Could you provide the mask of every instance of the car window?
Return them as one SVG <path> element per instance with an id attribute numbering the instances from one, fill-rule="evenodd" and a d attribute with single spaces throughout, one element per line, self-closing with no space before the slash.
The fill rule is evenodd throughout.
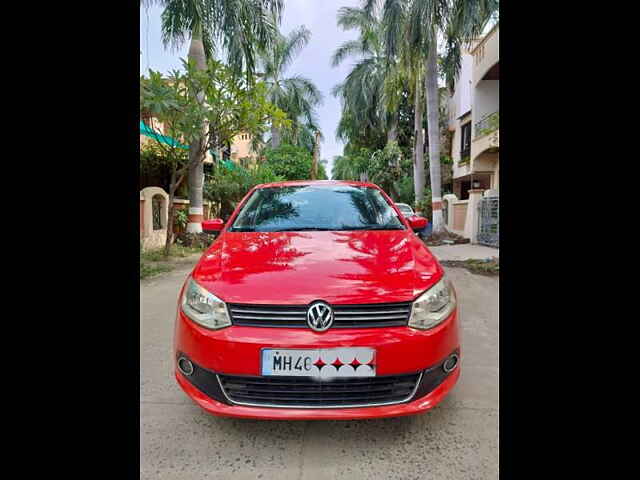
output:
<path id="1" fill-rule="evenodd" d="M 273 231 L 336 230 L 382 230 L 405 229 L 403 224 L 378 189 L 367 187 L 344 185 L 319 186 L 270 187 L 255 190 L 228 231 L 258 231 L 262 232 Z"/>

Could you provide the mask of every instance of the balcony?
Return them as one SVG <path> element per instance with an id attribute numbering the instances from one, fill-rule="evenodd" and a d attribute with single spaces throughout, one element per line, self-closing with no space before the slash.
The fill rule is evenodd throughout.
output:
<path id="1" fill-rule="evenodd" d="M 499 130 L 499 112 L 497 111 L 492 113 L 483 116 L 479 121 L 477 121 L 474 126 L 474 141 L 480 138 Z"/>
<path id="2" fill-rule="evenodd" d="M 494 167 L 493 163 L 499 150 L 499 112 L 494 112 L 484 116 L 474 124 L 474 135 L 471 146 L 471 172 L 488 171 L 493 171 Z"/>
<path id="3" fill-rule="evenodd" d="M 477 170 L 476 160 L 478 156 L 486 152 L 496 152 L 499 148 L 499 113 L 495 112 L 484 117 L 474 125 L 474 136 L 471 147 L 472 171 Z"/>
<path id="4" fill-rule="evenodd" d="M 471 52 L 474 58 L 473 65 L 473 86 L 482 80 L 487 79 L 497 80 L 499 78 L 492 78 L 500 75 L 498 74 L 499 55 L 499 24 L 496 24 L 474 48 Z M 491 78 L 485 78 L 489 73 Z"/>

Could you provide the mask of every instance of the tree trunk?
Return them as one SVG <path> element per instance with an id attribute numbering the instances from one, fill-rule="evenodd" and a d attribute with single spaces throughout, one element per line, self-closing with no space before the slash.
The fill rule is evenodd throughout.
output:
<path id="1" fill-rule="evenodd" d="M 175 209 L 174 202 L 175 194 L 184 179 L 184 175 L 182 172 L 179 179 L 177 177 L 177 172 L 172 170 L 169 191 L 169 198 L 167 226 L 167 233 L 164 252 L 165 257 L 169 257 L 170 248 L 173 243 L 174 224 L 175 214 Z"/>
<path id="2" fill-rule="evenodd" d="M 317 168 L 319 159 L 320 149 L 320 132 L 315 132 L 315 142 L 313 154 L 312 164 L 311 179 L 314 180 L 317 178 Z"/>
<path id="3" fill-rule="evenodd" d="M 280 144 L 281 140 L 280 129 L 272 125 L 271 130 L 272 135 L 271 142 L 271 147 L 273 148 L 277 148 Z"/>
<path id="4" fill-rule="evenodd" d="M 389 129 L 387 132 L 387 143 L 391 142 L 392 141 L 397 141 L 398 113 L 396 112 L 392 114 L 392 118 L 390 122 Z"/>
<path id="5" fill-rule="evenodd" d="M 422 91 L 421 84 L 423 79 L 419 74 L 416 79 L 415 104 L 414 129 L 415 133 L 414 152 L 414 195 L 416 204 L 422 201 L 424 196 L 425 182 L 424 157 L 423 116 Z"/>
<path id="6" fill-rule="evenodd" d="M 439 107 L 439 101 L 437 59 L 437 39 L 435 29 L 430 36 L 429 52 L 425 64 L 426 69 L 425 76 L 425 86 L 427 113 L 427 123 L 429 155 L 430 176 L 432 196 L 432 217 L 433 233 L 441 233 L 444 229 L 442 211 L 440 157 Z"/>
<path id="7" fill-rule="evenodd" d="M 204 144 L 205 128 L 203 124 L 203 134 L 201 138 L 193 141 L 189 150 L 189 168 L 188 177 L 189 199 L 189 218 L 186 230 L 188 232 L 198 233 L 202 232 L 203 210 L 203 185 L 204 175 L 203 164 L 204 156 L 202 150 L 202 145 Z M 206 56 L 202 39 L 202 34 L 200 26 L 196 24 L 193 29 L 188 58 L 190 60 L 194 60 L 198 70 L 206 70 Z M 200 102 L 204 101 L 204 95 L 202 92 L 197 94 L 197 100 Z"/>
<path id="8" fill-rule="evenodd" d="M 164 252 L 164 256 L 167 257 L 169 256 L 170 249 L 173 242 L 173 228 L 175 213 L 174 198 L 177 187 L 176 182 L 176 175 L 174 170 L 171 176 L 170 186 L 169 190 L 168 209 L 168 216 L 166 228 L 167 231 Z"/>

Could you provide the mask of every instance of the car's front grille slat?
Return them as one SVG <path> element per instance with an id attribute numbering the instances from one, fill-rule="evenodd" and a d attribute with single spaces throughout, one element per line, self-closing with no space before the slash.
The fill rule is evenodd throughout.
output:
<path id="1" fill-rule="evenodd" d="M 242 309 L 232 309 L 232 313 L 235 315 L 256 314 L 265 315 L 272 315 L 274 312 L 271 310 L 264 310 Z M 277 311 L 278 315 L 287 316 L 306 316 L 306 311 L 289 311 L 291 312 L 285 311 Z"/>
<path id="2" fill-rule="evenodd" d="M 225 394 L 230 401 L 235 404 L 274 407 L 314 408 L 362 407 L 406 402 L 411 399 L 421 378 L 421 372 L 416 374 L 362 378 L 340 378 L 328 380 L 320 380 L 308 377 L 251 377 L 218 375 L 219 382 Z"/>
<path id="3" fill-rule="evenodd" d="M 285 322 L 291 320 L 305 320 L 306 317 L 279 317 L 281 316 L 276 317 L 268 316 L 242 315 L 234 314 L 234 319 L 239 319 L 262 320 L 266 320 L 281 321 Z"/>
<path id="4" fill-rule="evenodd" d="M 365 328 L 403 326 L 407 324 L 411 311 L 411 302 L 404 303 L 332 305 L 334 313 L 334 321 L 331 328 Z M 267 305 L 229 304 L 229 310 L 233 324 L 242 326 L 308 328 L 306 320 L 308 306 L 294 305 Z"/>
<path id="5" fill-rule="evenodd" d="M 401 313 L 406 315 L 410 309 L 400 309 L 394 310 L 390 309 L 388 310 L 364 311 L 360 311 L 340 310 L 336 313 L 340 315 L 361 315 L 365 313 L 368 315 L 384 315 Z"/>
<path id="6" fill-rule="evenodd" d="M 396 315 L 374 316 L 376 317 L 370 315 L 354 317 L 353 316 L 349 317 L 342 318 L 342 316 L 336 313 L 335 317 L 335 321 L 366 321 L 379 320 L 402 319 L 406 319 L 406 315 Z"/>

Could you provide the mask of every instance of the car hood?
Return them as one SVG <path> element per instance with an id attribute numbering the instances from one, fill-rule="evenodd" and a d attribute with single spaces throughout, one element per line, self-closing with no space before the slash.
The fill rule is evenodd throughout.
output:
<path id="1" fill-rule="evenodd" d="M 253 232 L 224 232 L 202 257 L 192 274 L 195 280 L 224 301 L 231 303 L 266 304 L 290 304 L 305 305 L 315 300 L 322 300 L 334 304 L 378 303 L 410 301 L 437 282 L 443 274 L 442 268 L 422 242 L 409 230 L 386 231 Z"/>

